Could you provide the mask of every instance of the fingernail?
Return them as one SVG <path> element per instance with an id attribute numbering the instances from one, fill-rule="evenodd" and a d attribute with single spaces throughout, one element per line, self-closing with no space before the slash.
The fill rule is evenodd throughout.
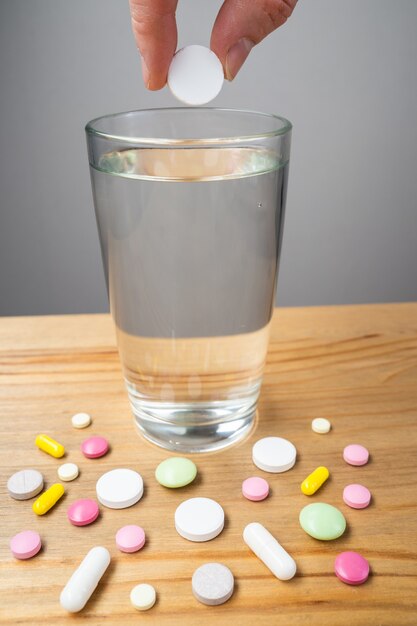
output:
<path id="1" fill-rule="evenodd" d="M 249 38 L 242 38 L 228 50 L 226 58 L 226 78 L 229 80 L 233 80 L 245 61 L 254 45 L 254 44 Z"/>
<path id="2" fill-rule="evenodd" d="M 150 73 L 145 61 L 143 57 L 141 55 L 141 63 L 143 79 L 145 85 L 147 89 L 149 89 L 150 83 Z"/>

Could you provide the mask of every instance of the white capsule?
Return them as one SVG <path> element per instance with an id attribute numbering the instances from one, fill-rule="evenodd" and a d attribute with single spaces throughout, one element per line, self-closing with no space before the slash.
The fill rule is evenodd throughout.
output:
<path id="1" fill-rule="evenodd" d="M 271 571 L 276 577 L 282 580 L 288 580 L 294 577 L 296 570 L 296 564 L 293 559 L 284 549 L 267 529 L 261 523 L 253 522 L 246 526 L 243 533 L 243 537 L 245 542 L 258 557 Z"/>
<path id="2" fill-rule="evenodd" d="M 74 572 L 61 592 L 60 599 L 61 606 L 69 612 L 77 612 L 83 609 L 96 588 L 100 580 L 107 568 L 110 562 L 110 553 L 106 548 L 99 546 L 95 546 L 89 551 L 79 566 Z"/>

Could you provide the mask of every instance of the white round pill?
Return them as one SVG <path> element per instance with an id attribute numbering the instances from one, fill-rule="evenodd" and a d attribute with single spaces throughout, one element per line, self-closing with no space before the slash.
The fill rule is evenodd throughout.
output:
<path id="1" fill-rule="evenodd" d="M 65 463 L 59 467 L 57 471 L 59 478 L 63 481 L 71 481 L 77 478 L 79 474 L 79 469 L 77 465 L 73 463 Z"/>
<path id="2" fill-rule="evenodd" d="M 325 434 L 329 432 L 331 428 L 331 424 L 330 421 L 324 418 L 314 418 L 311 425 L 313 431 L 320 434 Z"/>
<path id="3" fill-rule="evenodd" d="M 143 611 L 152 608 L 155 603 L 156 599 L 156 592 L 153 586 L 149 584 L 138 584 L 131 590 L 130 597 L 131 604 L 138 610 L 142 610 Z"/>
<path id="4" fill-rule="evenodd" d="M 207 563 L 196 569 L 192 578 L 192 590 L 196 598 L 201 602 L 208 605 L 219 605 L 224 603 L 232 596 L 234 588 L 234 578 L 232 572 L 225 565 L 218 563 Z"/>
<path id="5" fill-rule="evenodd" d="M 11 497 L 17 500 L 24 500 L 29 499 L 35 496 L 43 489 L 44 483 L 43 476 L 39 471 L 32 469 L 26 469 L 14 473 L 8 480 L 7 487 Z"/>
<path id="6" fill-rule="evenodd" d="M 290 469 L 294 466 L 296 458 L 296 448 L 291 442 L 283 438 L 277 437 L 267 437 L 257 441 L 253 447 L 252 454 L 254 464 L 259 468 L 264 471 L 272 473 L 279 473 L 284 472 Z"/>
<path id="7" fill-rule="evenodd" d="M 187 500 L 181 503 L 177 508 L 175 512 L 175 526 L 178 533 L 183 537 L 191 541 L 198 542 L 208 541 L 216 537 L 223 530 L 224 524 L 224 512 L 222 507 L 215 501 L 211 499 L 202 497 L 195 497 Z"/>
<path id="8" fill-rule="evenodd" d="M 71 419 L 72 425 L 74 428 L 81 429 L 88 427 L 91 423 L 91 418 L 89 414 L 85 413 L 78 413 L 74 415 L 73 415 Z"/>
<path id="9" fill-rule="evenodd" d="M 100 477 L 96 484 L 96 491 L 99 502 L 108 508 L 119 509 L 130 507 L 140 500 L 143 494 L 143 481 L 140 474 L 130 469 L 118 468 L 107 472 Z"/>
<path id="10" fill-rule="evenodd" d="M 200 45 L 189 45 L 177 51 L 172 60 L 169 68 L 167 80 L 168 85 L 173 95 L 182 102 L 189 105 L 201 105 L 209 102 L 215 98 L 221 90 L 224 79 L 224 74 L 222 65 L 215 53 L 208 48 Z"/>

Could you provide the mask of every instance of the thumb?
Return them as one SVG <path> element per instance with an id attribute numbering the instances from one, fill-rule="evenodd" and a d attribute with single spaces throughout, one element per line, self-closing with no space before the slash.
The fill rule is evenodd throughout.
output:
<path id="1" fill-rule="evenodd" d="M 226 78 L 231 81 L 236 75 L 243 64 L 252 48 L 269 34 L 286 22 L 291 15 L 297 0 L 225 0 L 219 12 L 214 25 L 211 38 L 211 48 L 219 58 L 223 65 Z"/>

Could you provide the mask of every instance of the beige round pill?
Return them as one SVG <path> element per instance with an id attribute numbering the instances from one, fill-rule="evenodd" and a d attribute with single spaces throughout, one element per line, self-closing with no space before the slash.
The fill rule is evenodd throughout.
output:
<path id="1" fill-rule="evenodd" d="M 320 434 L 325 434 L 329 432 L 331 428 L 331 424 L 330 421 L 324 418 L 316 418 L 312 420 L 312 430 L 317 433 Z"/>
<path id="2" fill-rule="evenodd" d="M 79 474 L 79 469 L 77 465 L 73 463 L 65 463 L 59 467 L 57 471 L 58 475 L 61 480 L 66 482 L 71 481 L 77 478 Z"/>
<path id="3" fill-rule="evenodd" d="M 73 428 L 82 429 L 88 427 L 91 423 L 91 418 L 89 414 L 85 413 L 76 413 L 71 419 Z"/>
<path id="4" fill-rule="evenodd" d="M 130 596 L 130 600 L 133 606 L 138 610 L 144 611 L 152 608 L 155 603 L 156 599 L 156 592 L 153 586 L 149 584 L 139 584 L 134 587 L 131 591 Z"/>

